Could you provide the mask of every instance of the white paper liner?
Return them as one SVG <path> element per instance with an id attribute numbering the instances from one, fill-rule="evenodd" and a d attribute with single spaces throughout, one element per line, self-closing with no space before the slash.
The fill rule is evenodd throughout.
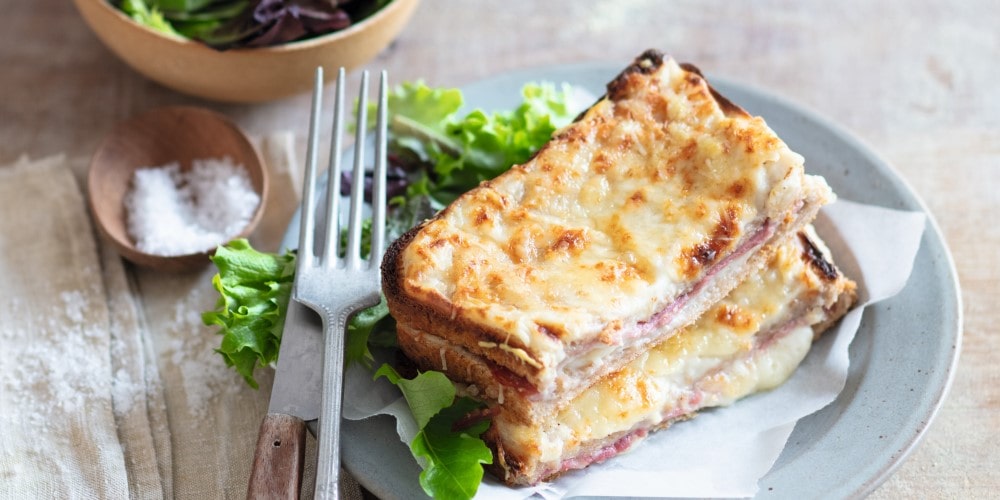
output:
<path id="1" fill-rule="evenodd" d="M 909 278 L 925 225 L 925 215 L 920 212 L 906 212 L 840 200 L 823 208 L 815 224 L 841 270 L 859 284 L 859 304 L 833 328 L 824 334 L 788 382 L 772 391 L 742 399 L 732 406 L 705 411 L 696 418 L 653 434 L 633 449 L 606 462 L 561 476 L 556 481 L 531 487 L 509 488 L 487 475 L 475 499 L 520 499 L 533 496 L 550 499 L 580 496 L 637 497 L 751 497 L 756 493 L 758 480 L 768 472 L 780 454 L 797 420 L 823 408 L 835 399 L 844 386 L 849 371 L 848 348 L 857 331 L 864 307 L 898 294 Z M 383 380 L 372 381 L 371 373 L 357 366 L 349 368 L 345 382 L 344 417 L 358 421 L 381 413 L 395 416 L 401 441 L 409 443 L 418 430 L 406 404 L 396 388 Z M 892 242 L 892 252 L 886 252 L 887 242 Z"/>

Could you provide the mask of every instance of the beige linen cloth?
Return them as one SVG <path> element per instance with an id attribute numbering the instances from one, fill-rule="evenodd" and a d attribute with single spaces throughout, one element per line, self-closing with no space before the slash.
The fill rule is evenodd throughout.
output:
<path id="1" fill-rule="evenodd" d="M 258 369 L 259 390 L 251 389 L 214 351 L 220 339 L 213 328 L 202 325 L 199 313 L 214 308 L 216 296 L 210 282 L 215 266 L 184 274 L 164 274 L 128 265 L 96 232 L 87 210 L 80 179 L 66 158 L 56 156 L 38 161 L 23 160 L 0 168 L 0 352 L 0 499 L 44 498 L 183 499 L 244 498 L 258 429 L 267 408 L 273 374 L 270 369 Z M 251 239 L 257 249 L 277 251 L 284 229 L 298 202 L 299 173 L 292 134 L 279 133 L 257 141 L 271 174 L 272 188 L 262 224 Z M 312 490 L 316 445 L 309 437 L 304 497 Z M 345 498 L 361 498 L 359 487 L 348 478 L 342 488 Z"/>

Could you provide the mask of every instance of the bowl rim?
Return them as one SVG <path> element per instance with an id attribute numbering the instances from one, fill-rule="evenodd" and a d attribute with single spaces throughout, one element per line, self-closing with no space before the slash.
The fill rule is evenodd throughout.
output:
<path id="1" fill-rule="evenodd" d="M 306 39 L 268 46 L 248 48 L 237 48 L 220 51 L 198 41 L 180 36 L 167 34 L 150 28 L 135 21 L 122 11 L 114 6 L 107 0 L 75 0 L 78 1 L 96 3 L 101 8 L 125 23 L 146 32 L 157 36 L 171 43 L 186 47 L 195 47 L 218 53 L 282 53 L 308 49 L 344 38 L 348 38 L 356 33 L 366 29 L 368 25 L 388 15 L 391 10 L 398 9 L 402 4 L 416 0 L 391 0 L 374 12 L 360 21 L 344 29 Z"/>
<path id="2" fill-rule="evenodd" d="M 187 113 L 198 113 L 212 117 L 233 130 L 243 143 L 247 145 L 260 169 L 261 184 L 259 193 L 260 200 L 247 224 L 236 234 L 222 244 L 232 240 L 249 237 L 262 220 L 270 190 L 270 173 L 261 151 L 255 143 L 237 123 L 221 112 L 202 106 L 182 104 L 152 107 L 126 117 L 118 121 L 106 132 L 91 155 L 88 163 L 86 175 L 86 190 L 90 214 L 99 230 L 116 248 L 121 256 L 134 263 L 145 266 L 161 266 L 168 270 L 180 270 L 192 267 L 198 258 L 212 256 L 219 246 L 199 251 L 174 255 L 161 255 L 140 251 L 132 239 L 124 241 L 106 227 L 104 217 L 99 213 L 95 204 L 93 190 L 96 183 L 97 170 L 94 166 L 102 152 L 118 129 L 126 124 L 139 120 L 151 114 L 171 111 Z M 245 170 L 251 168 L 240 163 Z"/>

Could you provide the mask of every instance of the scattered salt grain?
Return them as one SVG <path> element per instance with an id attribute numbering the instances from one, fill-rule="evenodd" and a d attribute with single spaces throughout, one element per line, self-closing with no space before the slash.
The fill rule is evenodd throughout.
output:
<path id="1" fill-rule="evenodd" d="M 108 368 L 107 359 L 94 354 L 108 350 L 99 325 L 87 313 L 93 310 L 92 295 L 85 289 L 62 292 L 46 313 L 27 318 L 19 328 L 0 328 L 0 345 L 4 346 L 4 355 L 0 362 L 0 373 L 9 374 L 0 380 L 0 408 L 18 408 L 17 412 L 7 411 L 0 412 L 0 429 L 25 424 L 43 431 L 51 431 L 50 424 L 99 406 L 107 405 L 110 412 L 110 401 L 105 395 L 111 392 L 110 381 L 98 375 Z M 11 301 L 11 305 L 18 305 L 18 301 Z"/>
<path id="2" fill-rule="evenodd" d="M 213 307 L 217 295 L 200 289 L 195 289 L 179 300 L 175 306 L 173 318 L 164 317 L 165 333 L 169 336 L 165 342 L 162 354 L 174 367 L 180 375 L 181 385 L 172 387 L 169 391 L 183 393 L 189 414 L 196 419 L 206 421 L 211 418 L 211 408 L 220 406 L 220 402 L 243 393 L 247 387 L 235 370 L 227 367 L 222 358 L 214 349 L 218 347 L 218 336 L 203 323 L 199 312 Z"/>
<path id="3" fill-rule="evenodd" d="M 85 310 L 88 305 L 85 297 L 81 291 L 77 290 L 71 291 L 64 291 L 60 293 L 60 298 L 65 307 L 65 313 L 70 320 L 76 323 L 83 323 Z"/>
<path id="4" fill-rule="evenodd" d="M 185 171 L 175 162 L 163 166 L 141 168 L 135 172 L 130 190 L 126 196 L 125 204 L 128 215 L 128 231 L 135 240 L 138 249 L 147 253 L 166 256 L 190 254 L 209 250 L 232 239 L 248 224 L 260 202 L 260 197 L 254 190 L 246 170 L 227 157 L 219 159 L 195 159 L 190 169 Z"/>
<path id="5" fill-rule="evenodd" d="M 128 371 L 123 368 L 119 368 L 114 374 L 112 382 L 112 392 L 113 410 L 116 417 L 121 418 L 129 414 L 136 404 L 140 403 L 144 394 L 145 386 L 141 383 L 134 381 Z"/>

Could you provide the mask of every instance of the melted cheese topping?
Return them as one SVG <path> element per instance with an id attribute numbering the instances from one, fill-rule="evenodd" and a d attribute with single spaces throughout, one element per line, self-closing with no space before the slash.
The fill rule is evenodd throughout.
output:
<path id="1" fill-rule="evenodd" d="M 543 463 L 569 458 L 582 443 L 605 439 L 619 432 L 653 427 L 704 407 L 726 405 L 746 395 L 776 387 L 788 378 L 808 352 L 814 335 L 809 324 L 823 320 L 823 303 L 813 304 L 820 281 L 801 257 L 802 248 L 792 241 L 779 249 L 767 268 L 744 282 L 688 329 L 664 341 L 618 371 L 588 388 L 543 425 L 506 425 L 503 429 L 505 445 L 538 455 Z M 811 307 L 804 312 L 800 304 L 809 299 Z M 792 318 L 798 318 L 797 324 L 787 325 Z M 775 334 L 777 338 L 772 341 L 766 337 Z"/>
<path id="2" fill-rule="evenodd" d="M 511 352 L 543 372 L 567 358 L 567 346 L 622 343 L 621 333 L 650 316 L 691 288 L 711 265 L 720 261 L 763 224 L 764 220 L 791 209 L 802 189 L 802 161 L 759 118 L 737 113 L 724 114 L 702 79 L 668 59 L 654 75 L 629 74 L 623 97 L 598 102 L 581 120 L 564 130 L 530 161 L 465 194 L 421 230 L 401 254 L 403 286 L 409 295 L 448 307 L 494 331 L 505 332 L 505 337 L 482 339 L 512 347 Z"/>

